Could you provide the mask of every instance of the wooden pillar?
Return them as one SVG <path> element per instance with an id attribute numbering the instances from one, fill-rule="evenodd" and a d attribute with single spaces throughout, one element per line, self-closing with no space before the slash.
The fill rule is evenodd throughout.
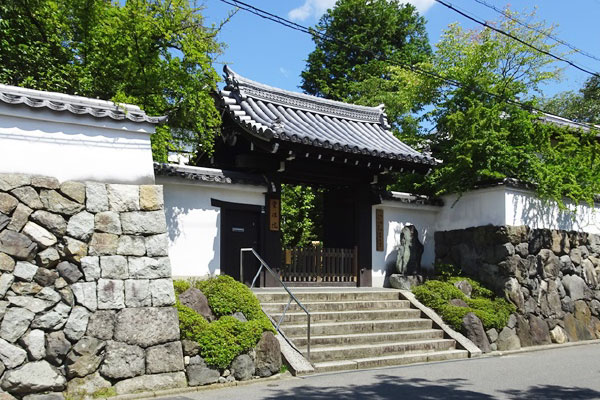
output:
<path id="1" fill-rule="evenodd" d="M 356 195 L 355 210 L 355 232 L 356 244 L 358 247 L 358 286 L 363 287 L 372 287 L 372 202 L 370 186 L 366 185 L 360 185 L 355 190 Z"/>
<path id="2" fill-rule="evenodd" d="M 281 199 L 281 185 L 279 181 L 271 180 L 268 191 L 265 195 L 265 213 L 261 215 L 261 224 L 263 228 L 262 247 L 261 255 L 275 273 L 279 273 L 281 266 L 282 256 L 280 215 L 281 207 L 280 203 Z M 261 286 L 268 287 L 279 286 L 278 280 L 266 271 L 262 274 L 261 281 Z"/>

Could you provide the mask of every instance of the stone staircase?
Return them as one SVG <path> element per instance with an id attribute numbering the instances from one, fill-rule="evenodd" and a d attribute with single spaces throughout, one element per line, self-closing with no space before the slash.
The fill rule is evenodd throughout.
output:
<path id="1" fill-rule="evenodd" d="M 310 360 L 317 372 L 370 368 L 464 358 L 468 357 L 468 351 L 456 349 L 456 340 L 445 338 L 443 330 L 433 328 L 433 322 L 422 315 L 421 311 L 411 306 L 409 301 L 403 299 L 399 291 L 394 290 L 353 288 L 323 288 L 317 289 L 291 288 L 294 294 L 311 313 L 311 345 Z M 305 356 L 307 343 L 306 330 L 307 315 L 292 301 L 281 327 L 284 333 Z M 278 322 L 290 296 L 282 290 L 268 289 L 255 289 L 255 293 L 259 299 L 265 312 Z"/>

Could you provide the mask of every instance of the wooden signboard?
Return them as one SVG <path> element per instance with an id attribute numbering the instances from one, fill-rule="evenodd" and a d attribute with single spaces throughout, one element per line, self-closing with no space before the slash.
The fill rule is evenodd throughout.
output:
<path id="1" fill-rule="evenodd" d="M 383 209 L 376 209 L 376 251 L 384 251 L 384 216 Z"/>
<path id="2" fill-rule="evenodd" d="M 280 231 L 280 199 L 269 199 L 269 227 L 270 231 Z"/>

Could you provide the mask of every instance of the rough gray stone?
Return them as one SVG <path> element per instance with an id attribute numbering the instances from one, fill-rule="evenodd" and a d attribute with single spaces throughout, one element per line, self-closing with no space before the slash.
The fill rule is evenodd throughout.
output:
<path id="1" fill-rule="evenodd" d="M 80 304 L 85 307 L 89 310 L 93 312 L 98 308 L 96 289 L 96 282 L 79 282 L 81 283 L 76 283 L 71 286 L 72 291 L 78 304 Z"/>
<path id="2" fill-rule="evenodd" d="M 570 313 L 574 312 L 575 304 L 573 300 L 568 296 L 566 296 L 562 299 L 561 300 L 561 304 L 562 310 L 568 313 Z"/>
<path id="3" fill-rule="evenodd" d="M 490 342 L 492 343 L 496 341 L 497 340 L 499 335 L 497 330 L 494 328 L 492 328 L 488 330 L 487 329 L 486 333 Z M 492 351 L 494 351 L 493 349 Z"/>
<path id="4" fill-rule="evenodd" d="M 233 317 L 241 322 L 246 322 L 248 321 L 244 314 L 243 313 L 238 311 L 233 313 L 232 316 Z"/>
<path id="5" fill-rule="evenodd" d="M 59 186 L 59 182 L 56 178 L 52 177 L 42 176 L 37 175 L 35 176 L 31 176 L 31 185 L 37 188 L 48 189 L 57 189 Z"/>
<path id="6" fill-rule="evenodd" d="M 452 299 L 449 301 L 449 305 L 450 304 L 457 307 L 469 307 L 467 303 L 464 300 L 460 299 Z"/>
<path id="7" fill-rule="evenodd" d="M 129 267 L 129 273 L 131 278 L 142 279 L 148 279 L 171 278 L 171 265 L 168 257 L 155 258 L 145 257 L 128 257 Z"/>
<path id="8" fill-rule="evenodd" d="M 209 305 L 206 297 L 199 289 L 195 288 L 190 288 L 185 291 L 179 295 L 179 300 L 181 304 L 185 306 L 190 308 L 202 316 L 209 321 L 215 320 L 216 318 Z"/>
<path id="9" fill-rule="evenodd" d="M 271 332 L 263 332 L 262 336 L 255 348 L 256 354 L 255 360 L 256 368 L 255 372 L 257 376 L 264 377 L 270 376 L 279 372 L 282 366 L 281 351 L 279 342 Z"/>
<path id="10" fill-rule="evenodd" d="M 43 206 L 39 196 L 35 189 L 29 186 L 21 187 L 12 190 L 11 193 L 16 197 L 23 203 L 29 207 L 33 209 L 41 209 Z"/>
<path id="11" fill-rule="evenodd" d="M 202 363 L 203 364 L 196 364 L 190 365 L 186 368 L 186 372 L 189 386 L 200 386 L 215 383 L 219 380 L 220 374 L 218 370 L 209 368 L 206 364 Z"/>
<path id="12" fill-rule="evenodd" d="M 37 271 L 38 267 L 31 263 L 23 261 L 18 261 L 15 266 L 13 273 L 14 277 L 24 281 L 31 282 Z"/>
<path id="13" fill-rule="evenodd" d="M 413 225 L 407 225 L 402 228 L 400 236 L 400 244 L 398 250 L 398 254 L 396 262 L 396 271 L 397 273 L 406 275 L 419 273 L 421 268 L 421 259 L 424 248 L 418 238 L 418 233 L 416 227 Z"/>
<path id="14" fill-rule="evenodd" d="M 145 357 L 144 350 L 137 346 L 112 341 L 107 343 L 104 361 L 100 369 L 100 373 L 107 378 L 118 379 L 130 378 L 144 374 L 145 370 Z"/>
<path id="15" fill-rule="evenodd" d="M 160 210 L 164 207 L 163 194 L 163 187 L 155 185 L 142 185 L 139 187 L 140 195 L 140 209 L 146 211 Z"/>
<path id="16" fill-rule="evenodd" d="M 6 301 L 0 301 L 0 320 L 3 318 L 6 312 L 8 306 L 8 302 Z"/>
<path id="17" fill-rule="evenodd" d="M 124 283 L 122 280 L 104 279 L 99 279 L 97 284 L 98 302 L 98 309 L 121 309 L 125 307 L 124 292 Z"/>
<path id="18" fill-rule="evenodd" d="M 528 243 L 520 243 L 515 246 L 515 253 L 522 257 L 522 258 L 526 258 L 529 254 L 529 247 Z"/>
<path id="19" fill-rule="evenodd" d="M 243 354 L 236 357 L 233 361 L 231 365 L 231 373 L 236 379 L 241 381 L 251 379 L 253 375 L 255 370 L 255 366 L 254 362 L 250 356 L 246 354 Z"/>
<path id="20" fill-rule="evenodd" d="M 514 330 L 507 327 L 504 327 L 500 333 L 496 342 L 497 348 L 500 351 L 513 350 L 520 349 L 521 345 L 519 338 L 516 334 Z"/>
<path id="21" fill-rule="evenodd" d="M 44 208 L 51 212 L 70 216 L 76 214 L 81 211 L 84 207 L 80 204 L 69 199 L 63 196 L 55 190 L 42 190 L 40 196 Z"/>
<path id="22" fill-rule="evenodd" d="M 125 303 L 127 307 L 147 307 L 152 306 L 152 296 L 150 290 L 150 280 L 125 280 Z"/>
<path id="23" fill-rule="evenodd" d="M 101 256 L 100 261 L 101 277 L 111 279 L 127 279 L 129 276 L 127 259 L 123 256 L 119 255 L 113 255 L 109 256 Z"/>
<path id="24" fill-rule="evenodd" d="M 51 213 L 47 211 L 43 210 L 38 210 L 31 215 L 31 219 L 47 229 L 56 235 L 62 236 L 66 233 L 67 223 L 63 217 L 59 215 Z"/>
<path id="25" fill-rule="evenodd" d="M 115 384 L 115 389 L 118 395 L 130 393 L 148 392 L 171 389 L 182 388 L 187 386 L 186 377 L 184 372 L 176 372 L 174 373 L 165 373 L 161 374 L 140 376 L 120 381 Z"/>
<path id="26" fill-rule="evenodd" d="M 87 281 L 94 281 L 100 278 L 101 274 L 100 265 L 100 260 L 98 256 L 86 256 L 81 259 L 81 265 L 86 282 Z"/>
<path id="27" fill-rule="evenodd" d="M 93 337 L 104 340 L 111 340 L 113 337 L 116 320 L 116 312 L 112 310 L 100 310 L 93 313 L 90 317 L 87 328 L 87 335 Z"/>
<path id="28" fill-rule="evenodd" d="M 197 342 L 196 342 L 192 340 L 185 339 L 181 340 L 183 351 L 184 356 L 186 356 L 193 357 L 198 355 L 200 350 L 200 347 Z"/>
<path id="29" fill-rule="evenodd" d="M 120 220 L 118 212 L 113 211 L 106 211 L 95 214 L 95 230 L 98 232 L 111 233 L 120 235 L 122 232 Z"/>
<path id="30" fill-rule="evenodd" d="M 95 213 L 109 210 L 108 196 L 105 184 L 89 182 L 86 185 L 86 207 L 88 211 Z"/>
<path id="31" fill-rule="evenodd" d="M 77 342 L 67 356 L 66 361 L 65 360 L 67 375 L 70 377 L 84 377 L 93 373 L 97 370 L 103 360 L 104 356 L 103 350 L 104 350 L 106 343 L 95 338 L 89 337 L 84 337 Z"/>
<path id="32" fill-rule="evenodd" d="M 67 197 L 75 201 L 80 204 L 84 204 L 86 197 L 86 191 L 85 184 L 78 182 L 70 181 L 66 181 L 60 185 L 60 192 Z"/>
<path id="33" fill-rule="evenodd" d="M 119 240 L 119 236 L 114 234 L 106 233 L 94 233 L 90 242 L 89 249 L 89 255 L 101 256 L 102 255 L 113 255 L 117 253 L 118 246 Z"/>
<path id="34" fill-rule="evenodd" d="M 61 302 L 57 304 L 54 308 L 49 311 L 37 315 L 32 322 L 31 327 L 34 328 L 38 328 L 50 330 L 53 330 L 62 328 L 66 322 L 68 317 L 71 310 L 71 307 Z"/>
<path id="35" fill-rule="evenodd" d="M 146 349 L 146 374 L 155 374 L 160 373 L 181 371 L 184 369 L 183 354 L 181 343 L 178 341 L 164 344 L 150 347 Z"/>
<path id="36" fill-rule="evenodd" d="M 121 221 L 123 232 L 126 234 L 141 234 L 146 235 L 166 233 L 167 229 L 165 215 L 161 209 L 160 211 L 152 211 L 126 212 L 121 214 Z"/>
<path id="37" fill-rule="evenodd" d="M 15 263 L 14 259 L 6 254 L 2 253 L 0 253 L 0 272 L 12 272 L 14 271 Z"/>
<path id="38" fill-rule="evenodd" d="M 567 275 L 563 277 L 562 282 L 565 288 L 567 295 L 574 301 L 579 300 L 585 298 L 585 294 L 587 287 L 585 281 L 580 277 L 576 275 Z"/>
<path id="39" fill-rule="evenodd" d="M 391 287 L 401 290 L 410 290 L 415 287 L 423 283 L 423 277 L 420 275 L 412 275 L 392 274 L 389 278 L 389 282 Z"/>
<path id="40" fill-rule="evenodd" d="M 44 267 L 53 267 L 60 261 L 60 257 L 57 250 L 54 247 L 50 247 L 38 253 L 36 259 L 38 265 Z"/>
<path id="41" fill-rule="evenodd" d="M 84 307 L 80 306 L 75 306 L 72 311 L 66 323 L 64 328 L 64 332 L 67 338 L 72 341 L 76 341 L 82 338 L 85 334 L 90 316 L 90 312 Z"/>
<path id="42" fill-rule="evenodd" d="M 168 256 L 168 239 L 167 234 L 160 234 L 158 235 L 154 235 L 145 237 L 145 244 L 147 255 L 152 257 L 159 256 Z"/>
<path id="43" fill-rule="evenodd" d="M 163 308 L 130 308 L 119 311 L 117 315 L 114 336 L 115 340 L 146 347 L 179 340 L 179 324 L 177 310 L 172 307 L 165 307 Z"/>
<path id="44" fill-rule="evenodd" d="M 27 355 L 26 351 L 19 347 L 10 343 L 5 340 L 0 338 L 0 360 L 4 365 L 8 369 L 12 369 L 17 367 L 25 362 L 27 358 Z"/>
<path id="45" fill-rule="evenodd" d="M 11 274 L 7 273 L 3 273 L 0 277 L 0 298 L 3 298 L 11 287 L 14 281 L 14 276 Z"/>
<path id="46" fill-rule="evenodd" d="M 58 278 L 58 274 L 56 270 L 52 270 L 45 268 L 38 268 L 33 278 L 34 281 L 40 285 L 45 287 L 52 286 Z"/>
<path id="47" fill-rule="evenodd" d="M 46 359 L 53 364 L 58 366 L 62 365 L 63 361 L 65 357 L 71 349 L 71 344 L 66 338 L 65 334 L 61 331 L 57 331 L 46 334 Z"/>
<path id="48" fill-rule="evenodd" d="M 30 239 L 38 244 L 40 248 L 46 248 L 54 245 L 58 242 L 56 236 L 41 226 L 31 221 L 26 223 L 26 224 L 22 230 L 22 233 L 29 237 Z"/>
<path id="49" fill-rule="evenodd" d="M 44 331 L 38 329 L 34 329 L 28 333 L 20 340 L 20 344 L 26 349 L 30 359 L 37 361 L 46 357 L 45 336 Z"/>
<path id="50" fill-rule="evenodd" d="M 16 198 L 7 193 L 0 193 L 0 213 L 2 213 L 6 215 L 10 215 L 17 206 L 19 202 Z"/>
<path id="51" fill-rule="evenodd" d="M 548 326 L 544 320 L 534 315 L 530 315 L 529 319 L 530 331 L 532 340 L 534 345 L 551 344 L 550 334 Z"/>
<path id="52" fill-rule="evenodd" d="M 174 305 L 176 300 L 175 296 L 173 283 L 171 279 L 157 279 L 150 281 L 150 290 L 152 298 L 152 304 L 154 307 L 169 306 Z"/>
<path id="53" fill-rule="evenodd" d="M 43 288 L 38 284 L 34 282 L 17 282 L 12 284 L 10 288 L 15 294 L 20 295 L 37 295 Z M 0 277 L 0 281 L 2 280 Z"/>
<path id="54" fill-rule="evenodd" d="M 562 344 L 568 342 L 568 338 L 565 331 L 559 326 L 555 326 L 550 332 L 550 336 L 553 343 Z"/>
<path id="55" fill-rule="evenodd" d="M 487 353 L 491 351 L 490 348 L 490 344 L 480 319 L 473 313 L 469 312 L 463 317 L 462 324 L 462 330 L 466 337 L 472 341 L 483 353 Z"/>
<path id="56" fill-rule="evenodd" d="M 33 211 L 32 209 L 28 207 L 21 203 L 19 203 L 14 211 L 7 228 L 14 231 L 19 232 L 27 222 L 29 218 Z"/>
<path id="57" fill-rule="evenodd" d="M 20 307 L 33 313 L 36 314 L 46 310 L 50 308 L 56 304 L 41 299 L 27 296 L 7 296 L 7 299 L 11 305 L 16 307 Z M 11 308 L 11 310 L 18 310 L 15 308 Z"/>
<path id="58" fill-rule="evenodd" d="M 0 174 L 0 190 L 4 191 L 8 191 L 21 186 L 31 185 L 31 176 L 24 174 Z"/>
<path id="59" fill-rule="evenodd" d="M 471 297 L 471 294 L 473 289 L 471 285 L 468 281 L 464 280 L 460 281 L 456 282 L 455 281 L 454 286 L 463 292 L 467 297 Z"/>
<path id="60" fill-rule="evenodd" d="M 118 245 L 117 254 L 121 255 L 136 256 L 143 256 L 146 254 L 146 250 L 144 237 L 138 236 L 134 236 L 124 235 L 119 238 Z"/>
<path id="61" fill-rule="evenodd" d="M 0 214 L 0 231 L 7 227 L 11 221 L 11 218 L 1 213 Z"/>
<path id="62" fill-rule="evenodd" d="M 65 387 L 66 383 L 65 379 L 58 370 L 45 361 L 37 361 L 26 364 L 19 368 L 6 373 L 1 383 L 2 389 L 6 390 L 12 393 L 23 394 L 50 391 L 62 391 Z"/>
<path id="63" fill-rule="evenodd" d="M 67 389 L 65 393 L 70 399 L 85 398 L 103 389 L 111 388 L 112 384 L 101 376 L 98 371 L 83 378 L 74 378 L 68 381 L 67 385 Z"/>
<path id="64" fill-rule="evenodd" d="M 132 211 L 136 211 L 140 209 L 139 202 L 139 186 L 137 185 L 109 184 L 111 185 L 107 185 L 109 202 L 109 208 L 113 211 L 121 212 Z"/>
<path id="65" fill-rule="evenodd" d="M 518 310 L 522 311 L 525 305 L 525 301 L 521 287 L 518 282 L 516 278 L 509 278 L 505 286 L 505 292 L 508 299 L 516 306 Z"/>
<path id="66" fill-rule="evenodd" d="M 60 294 L 55 291 L 52 287 L 44 287 L 35 297 L 44 300 L 48 302 L 53 306 L 61 300 L 61 298 Z"/>
<path id="67" fill-rule="evenodd" d="M 60 277 L 56 280 L 55 284 L 55 288 L 58 289 L 62 289 L 67 287 L 68 285 L 68 283 L 62 278 Z"/>
<path id="68" fill-rule="evenodd" d="M 66 236 L 63 239 L 65 243 L 65 254 L 75 261 L 80 262 L 83 257 L 87 256 L 88 251 L 88 247 L 86 243 L 70 237 Z"/>
<path id="69" fill-rule="evenodd" d="M 30 238 L 23 234 L 9 230 L 0 231 L 0 251 L 21 260 L 29 260 L 34 258 L 36 254 L 37 246 Z"/>
<path id="70" fill-rule="evenodd" d="M 585 281 L 589 287 L 596 288 L 598 285 L 598 276 L 595 270 L 595 267 L 592 261 L 588 258 L 582 261 L 581 266 L 583 270 L 583 276 Z"/>
<path id="71" fill-rule="evenodd" d="M 70 287 L 66 286 L 68 287 L 63 287 L 62 289 L 58 289 L 59 294 L 62 300 L 71 307 L 75 305 L 75 298 L 73 294 L 73 292 Z M 61 279 L 63 278 L 58 278 Z"/>
<path id="72" fill-rule="evenodd" d="M 544 278 L 553 278 L 557 277 L 560 271 L 561 265 L 560 260 L 556 254 L 552 250 L 546 249 L 541 249 L 537 255 L 538 265 L 539 270 L 541 271 Z"/>
<path id="73" fill-rule="evenodd" d="M 94 215 L 84 210 L 70 218 L 67 225 L 67 234 L 77 239 L 84 240 L 88 240 L 92 234 L 94 230 L 94 223 L 95 219 Z"/>
<path id="74" fill-rule="evenodd" d="M 78 267 L 74 264 L 67 261 L 62 261 L 64 262 L 59 263 L 56 268 L 60 276 L 68 282 L 73 284 L 80 280 L 83 276 Z"/>

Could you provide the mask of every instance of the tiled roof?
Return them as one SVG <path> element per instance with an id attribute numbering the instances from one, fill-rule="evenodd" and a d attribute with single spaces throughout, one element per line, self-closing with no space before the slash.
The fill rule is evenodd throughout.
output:
<path id="1" fill-rule="evenodd" d="M 383 107 L 366 107 L 329 100 L 275 88 L 252 81 L 237 74 L 225 65 L 224 69 L 227 86 L 220 93 L 222 104 L 234 121 L 251 134 L 268 141 L 275 139 L 284 142 L 297 143 L 352 154 L 423 164 L 436 165 L 437 161 L 433 158 L 420 153 L 403 143 L 392 134 Z"/>
<path id="2" fill-rule="evenodd" d="M 81 115 L 89 115 L 98 118 L 110 118 L 114 120 L 128 120 L 134 122 L 142 122 L 155 124 L 166 121 L 166 117 L 157 117 L 149 116 L 137 106 L 126 104 L 119 104 L 109 101 L 95 99 L 52 92 L 48 92 L 18 87 L 0 84 L 0 101 L 9 104 L 18 105 L 22 104 L 34 108 L 46 108 L 54 111 L 63 112 L 68 112 Z"/>
<path id="3" fill-rule="evenodd" d="M 218 169 L 173 164 L 159 163 L 154 162 L 154 170 L 156 175 L 177 177 L 189 180 L 211 183 L 228 184 L 244 184 L 262 186 L 267 186 L 266 182 L 260 175 L 256 175 L 234 171 L 229 171 Z"/>
<path id="4" fill-rule="evenodd" d="M 580 129 L 587 132 L 592 128 L 600 130 L 600 126 L 577 122 L 561 117 L 546 113 L 544 113 L 539 117 L 543 122 L 553 124 L 558 126 L 571 128 L 576 129 Z"/>

